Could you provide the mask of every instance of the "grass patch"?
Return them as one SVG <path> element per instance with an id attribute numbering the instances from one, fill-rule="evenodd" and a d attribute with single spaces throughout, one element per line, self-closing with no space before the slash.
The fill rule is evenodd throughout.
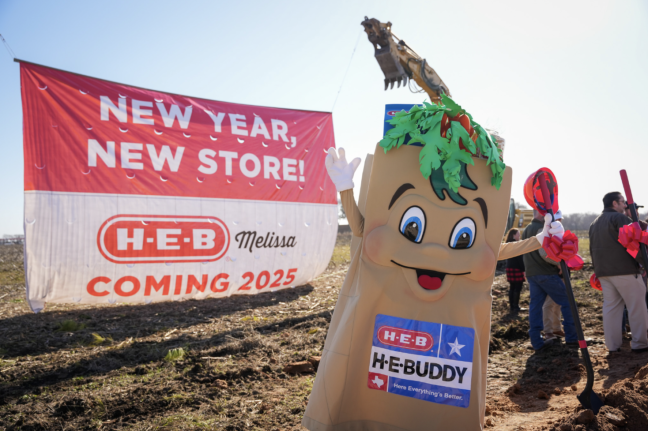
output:
<path id="1" fill-rule="evenodd" d="M 105 405 L 101 399 L 99 398 L 95 398 L 94 401 L 93 415 L 96 420 L 99 420 L 103 418 L 107 415 L 107 410 Z"/>
<path id="2" fill-rule="evenodd" d="M 176 414 L 159 420 L 153 429 L 168 430 L 175 429 L 214 429 L 217 420 L 213 418 L 207 418 L 201 415 L 193 416 L 185 414 Z M 254 429 L 259 429 L 255 427 Z"/>
<path id="3" fill-rule="evenodd" d="M 181 346 L 180 348 L 174 349 L 169 350 L 165 357 L 164 358 L 165 361 L 170 362 L 174 362 L 183 359 L 186 353 L 184 349 Z"/>
<path id="4" fill-rule="evenodd" d="M 13 269 L 9 271 L 0 271 L 0 286 L 9 285 L 20 285 L 25 283 L 24 276 L 24 271 L 22 267 L 18 269 Z"/>
<path id="5" fill-rule="evenodd" d="M 345 244 L 341 245 L 336 245 L 333 252 L 329 265 L 338 266 L 348 264 L 350 261 L 350 244 Z"/>
<path id="6" fill-rule="evenodd" d="M 589 281 L 590 280 L 577 279 L 575 280 L 571 280 L 572 286 L 574 289 L 579 290 L 589 291 L 591 288 Z"/>
<path id="7" fill-rule="evenodd" d="M 84 324 L 77 323 L 76 321 L 72 320 L 64 320 L 64 321 L 58 323 L 59 326 L 57 330 L 61 332 L 74 332 L 80 330 L 85 329 L 86 325 Z"/>
<path id="8" fill-rule="evenodd" d="M 579 248 L 578 253 L 583 259 L 585 263 L 591 263 L 591 258 L 589 246 L 590 246 L 590 242 L 589 238 L 579 238 L 579 242 L 578 247 Z"/>
<path id="9" fill-rule="evenodd" d="M 113 341 L 111 337 L 103 337 L 100 335 L 96 333 L 92 333 L 92 340 L 88 342 L 88 346 L 99 346 L 105 344 L 112 344 Z"/>

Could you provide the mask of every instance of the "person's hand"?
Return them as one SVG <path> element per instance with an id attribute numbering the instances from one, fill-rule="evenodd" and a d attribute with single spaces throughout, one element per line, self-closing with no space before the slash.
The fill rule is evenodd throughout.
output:
<path id="1" fill-rule="evenodd" d="M 354 187 L 353 178 L 355 172 L 361 161 L 361 158 L 355 158 L 349 164 L 346 160 L 345 155 L 345 151 L 342 147 L 336 152 L 335 148 L 329 148 L 325 161 L 325 165 L 328 173 L 338 192 L 351 189 Z"/>
<path id="2" fill-rule="evenodd" d="M 561 239 L 565 231 L 561 223 L 558 221 L 551 222 L 552 218 L 551 214 L 546 213 L 545 218 L 545 224 L 543 229 L 536 237 L 542 246 L 545 237 L 552 235 L 556 236 Z"/>

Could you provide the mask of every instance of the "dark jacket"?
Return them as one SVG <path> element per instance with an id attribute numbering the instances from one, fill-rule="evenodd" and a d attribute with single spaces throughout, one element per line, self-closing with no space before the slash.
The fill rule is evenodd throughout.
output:
<path id="1" fill-rule="evenodd" d="M 622 226 L 632 223 L 631 219 L 625 215 L 617 212 L 613 209 L 607 207 L 594 221 L 589 227 L 590 252 L 595 273 L 598 277 L 639 274 L 640 272 L 638 263 L 626 250 L 618 240 L 619 231 Z M 639 252 L 636 257 L 640 260 L 641 252 Z"/>
<path id="2" fill-rule="evenodd" d="M 525 267 L 523 258 L 523 254 L 506 260 L 506 268 L 518 269 L 522 271 L 525 271 Z"/>
<path id="3" fill-rule="evenodd" d="M 539 275 L 559 275 L 559 270 L 558 266 L 550 264 L 542 258 L 537 250 L 523 255 L 523 259 L 526 270 L 526 276 L 529 277 Z M 539 233 L 544 227 L 544 221 L 534 219 L 525 229 L 521 239 L 525 239 L 533 237 Z"/>

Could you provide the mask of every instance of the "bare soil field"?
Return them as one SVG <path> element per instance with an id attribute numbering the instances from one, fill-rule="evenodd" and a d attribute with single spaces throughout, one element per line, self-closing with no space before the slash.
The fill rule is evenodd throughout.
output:
<path id="1" fill-rule="evenodd" d="M 309 397 L 331 316 L 348 266 L 350 234 L 341 234 L 327 271 L 307 285 L 281 291 L 250 296 L 149 304 L 91 306 L 48 304 L 46 311 L 33 315 L 26 304 L 22 246 L 0 246 L 0 430 L 173 430 L 196 429 L 254 430 L 302 430 L 300 422 Z M 596 372 L 595 390 L 605 398 L 606 405 L 596 417 L 581 409 L 576 397 L 585 386 L 585 372 L 578 350 L 561 343 L 536 354 L 528 341 L 528 317 L 525 311 L 516 316 L 508 313 L 506 276 L 498 275 L 494 280 L 491 349 L 489 361 L 486 427 L 495 430 L 648 430 L 648 354 L 633 354 L 626 338 L 622 353 L 608 356 L 602 332 L 602 294 L 589 286 L 592 265 L 587 264 L 583 271 L 573 273 L 573 284 Z M 528 287 L 524 287 L 523 307 L 528 306 Z M 587 259 L 586 232 L 580 243 Z"/>

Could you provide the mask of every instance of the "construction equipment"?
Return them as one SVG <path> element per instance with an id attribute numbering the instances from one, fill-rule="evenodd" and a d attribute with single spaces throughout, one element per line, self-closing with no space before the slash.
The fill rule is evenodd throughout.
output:
<path id="1" fill-rule="evenodd" d="M 402 40 L 395 36 L 391 30 L 392 22 L 382 23 L 374 18 L 370 19 L 365 16 L 365 20 L 361 23 L 375 49 L 375 56 L 385 76 L 385 89 L 394 87 L 395 82 L 400 87 L 401 83 L 405 86 L 409 80 L 414 80 L 418 86 L 430 96 L 431 101 L 437 103 L 442 94 L 451 95 L 446 85 L 433 68 L 428 65 L 426 59 L 422 58 Z"/>
<path id="2" fill-rule="evenodd" d="M 522 230 L 533 221 L 533 210 L 527 209 L 520 209 L 515 202 L 513 198 L 511 198 L 511 205 L 509 215 L 509 222 L 507 222 L 507 227 L 506 231 L 512 228 Z"/>
<path id="3" fill-rule="evenodd" d="M 428 65 L 426 59 L 422 58 L 401 39 L 395 36 L 391 30 L 392 22 L 383 23 L 374 18 L 370 19 L 366 17 L 361 23 L 375 49 L 375 57 L 385 76 L 385 90 L 393 87 L 396 82 L 398 87 L 405 86 L 411 80 L 415 81 L 421 89 L 411 91 L 418 92 L 426 92 L 433 103 L 438 103 L 442 94 L 451 95 L 447 86 L 432 67 Z M 506 232 L 511 228 L 524 229 L 533 219 L 533 210 L 520 209 L 512 198 Z M 393 112 L 386 111 L 386 121 L 393 116 Z M 393 126 L 386 123 L 385 132 Z"/>

